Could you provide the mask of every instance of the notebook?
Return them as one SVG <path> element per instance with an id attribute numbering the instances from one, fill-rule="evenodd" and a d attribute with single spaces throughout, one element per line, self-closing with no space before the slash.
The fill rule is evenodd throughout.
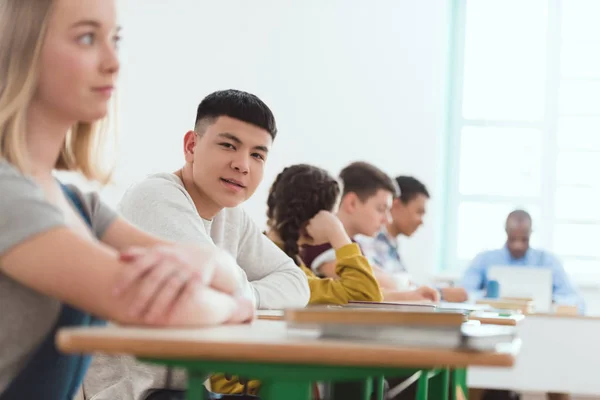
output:
<path id="1" fill-rule="evenodd" d="M 516 330 L 511 326 L 482 325 L 479 321 L 467 321 L 464 312 L 440 312 L 435 310 L 419 311 L 400 311 L 388 308 L 348 308 L 312 307 L 304 309 L 285 310 L 285 319 L 289 327 L 294 329 L 303 328 L 318 329 L 320 338 L 335 340 L 346 340 L 413 347 L 464 349 L 483 351 L 493 351 L 498 344 L 512 342 L 516 337 Z"/>

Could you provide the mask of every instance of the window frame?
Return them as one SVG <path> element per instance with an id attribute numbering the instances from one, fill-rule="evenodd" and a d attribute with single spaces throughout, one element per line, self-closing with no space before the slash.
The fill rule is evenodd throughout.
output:
<path id="1" fill-rule="evenodd" d="M 561 219 L 556 216 L 556 193 L 559 186 L 557 179 L 557 166 L 559 147 L 557 131 L 560 117 L 559 100 L 561 81 L 581 79 L 582 78 L 562 78 L 561 73 L 561 18 L 562 0 L 547 0 L 548 6 L 546 41 L 546 73 L 544 105 L 544 115 L 541 121 L 487 120 L 464 119 L 462 111 L 465 63 L 465 52 L 467 0 L 454 0 L 452 3 L 450 28 L 449 73 L 447 116 L 448 135 L 445 144 L 447 149 L 445 164 L 445 206 L 442 230 L 442 243 L 438 246 L 441 256 L 439 260 L 439 271 L 445 274 L 461 275 L 471 261 L 458 258 L 459 207 L 464 202 L 531 204 L 540 208 L 540 219 L 533 222 L 537 241 L 542 248 L 553 251 L 555 227 L 557 223 L 576 222 L 568 219 Z M 540 196 L 461 195 L 460 190 L 460 165 L 462 130 L 465 126 L 519 128 L 537 128 L 542 130 L 541 183 Z M 588 271 L 576 274 L 575 280 L 600 285 L 600 267 L 597 271 Z M 568 259 L 591 260 L 586 256 L 576 256 Z M 577 221 L 591 224 L 595 221 Z M 498 243 L 497 248 L 501 247 L 504 243 Z"/>

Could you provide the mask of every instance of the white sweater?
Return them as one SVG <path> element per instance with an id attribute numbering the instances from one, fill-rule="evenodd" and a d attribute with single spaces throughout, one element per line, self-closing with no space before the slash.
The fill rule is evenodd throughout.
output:
<path id="1" fill-rule="evenodd" d="M 212 243 L 233 255 L 240 267 L 239 278 L 247 295 L 252 298 L 256 307 L 260 309 L 279 309 L 289 307 L 304 307 L 308 302 L 310 294 L 306 276 L 289 257 L 267 238 L 241 207 L 223 209 L 210 221 L 202 219 L 198 214 L 192 199 L 177 176 L 172 174 L 162 173 L 151 176 L 130 188 L 125 194 L 118 208 L 126 219 L 148 232 L 171 241 L 193 243 Z M 93 361 L 84 381 L 84 389 L 87 399 L 100 400 L 138 400 L 145 390 L 152 388 L 164 388 L 166 369 L 137 363 L 132 357 L 121 357 L 97 356 Z M 185 388 L 185 376 L 179 372 L 174 377 L 174 387 Z"/>

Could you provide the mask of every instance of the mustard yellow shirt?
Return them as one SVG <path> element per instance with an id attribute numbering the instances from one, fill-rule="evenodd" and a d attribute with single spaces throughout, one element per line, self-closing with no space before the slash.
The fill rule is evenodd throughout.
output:
<path id="1" fill-rule="evenodd" d="M 373 273 L 371 266 L 366 258 L 362 254 L 359 245 L 355 243 L 351 243 L 336 250 L 336 274 L 339 278 L 321 278 L 317 276 L 307 267 L 302 263 L 300 267 L 308 277 L 310 292 L 310 296 L 309 305 L 316 304 L 346 304 L 350 301 L 383 301 L 383 295 L 380 287 Z"/>
<path id="2" fill-rule="evenodd" d="M 355 243 L 351 243 L 336 250 L 336 274 L 339 278 L 320 278 L 302 263 L 300 267 L 307 276 L 310 290 L 310 296 L 309 305 L 318 304 L 346 304 L 350 301 L 383 301 L 383 295 L 378 283 L 373 274 L 371 266 L 366 258 L 362 255 L 359 245 Z M 216 374 L 210 378 L 212 392 L 223 394 L 239 394 L 244 393 L 244 386 L 239 381 L 237 376 L 233 376 L 228 381 L 223 374 Z M 247 384 L 247 394 L 257 395 L 261 383 L 257 380 L 250 380 Z M 278 247 L 282 247 L 281 243 L 277 243 Z"/>

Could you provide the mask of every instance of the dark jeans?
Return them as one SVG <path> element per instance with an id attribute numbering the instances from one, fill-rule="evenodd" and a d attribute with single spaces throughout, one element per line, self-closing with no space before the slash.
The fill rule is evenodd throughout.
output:
<path id="1" fill-rule="evenodd" d="M 146 394 L 144 400 L 185 400 L 185 391 L 181 390 L 163 389 L 158 390 L 149 390 Z M 198 400 L 203 400 L 202 398 Z"/>
<path id="2" fill-rule="evenodd" d="M 149 391 L 146 395 L 145 400 L 185 400 L 185 391 L 181 390 L 165 389 L 161 389 L 159 390 L 155 390 Z M 227 394 L 218 394 L 209 392 L 205 389 L 205 398 L 212 400 L 261 400 L 257 396 L 242 394 L 233 395 Z M 204 400 L 202 399 L 195 399 L 198 400 Z"/>
<path id="3" fill-rule="evenodd" d="M 503 390 L 485 390 L 480 400 L 520 400 L 520 395 L 514 392 Z"/>

